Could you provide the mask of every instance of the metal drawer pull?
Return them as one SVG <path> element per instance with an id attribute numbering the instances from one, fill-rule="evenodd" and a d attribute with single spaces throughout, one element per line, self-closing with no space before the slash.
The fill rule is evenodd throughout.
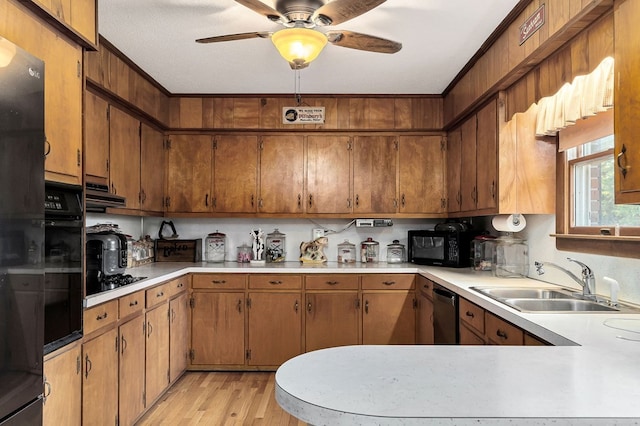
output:
<path id="1" fill-rule="evenodd" d="M 507 339 L 508 337 L 506 332 L 499 329 L 498 329 L 496 333 L 497 336 L 503 339 Z"/>
<path id="2" fill-rule="evenodd" d="M 164 292 L 161 291 L 160 293 L 157 293 L 156 297 L 160 297 L 164 296 Z"/>
<path id="3" fill-rule="evenodd" d="M 335 285 L 336 285 L 340 282 L 336 281 L 328 281 L 325 283 L 332 286 Z"/>
<path id="4" fill-rule="evenodd" d="M 241 299 L 239 299 L 237 305 L 237 309 L 240 314 L 242 311 L 242 306 L 243 304 Z"/>
<path id="5" fill-rule="evenodd" d="M 621 173 L 623 178 L 626 178 L 627 171 L 626 160 L 626 147 L 623 143 L 620 153 L 617 156 L 617 164 L 618 168 Z M 625 165 L 621 165 L 621 161 L 623 158 L 624 156 L 625 161 Z"/>
<path id="6" fill-rule="evenodd" d="M 96 319 L 97 320 L 99 321 L 107 318 L 108 314 L 107 312 L 104 312 L 104 314 L 100 315 L 97 316 Z"/>
<path id="7" fill-rule="evenodd" d="M 215 284 L 225 284 L 226 282 L 226 280 L 212 280 L 212 283 Z"/>
<path id="8" fill-rule="evenodd" d="M 390 286 L 390 285 L 394 285 L 395 283 L 395 281 L 383 281 L 382 283 L 385 285 Z"/>
<path id="9" fill-rule="evenodd" d="M 269 284 L 274 285 L 278 285 L 282 284 L 282 281 L 280 280 L 273 280 L 269 281 Z"/>
<path id="10" fill-rule="evenodd" d="M 296 299 L 294 306 L 294 310 L 297 314 L 299 307 L 299 303 Z"/>
<path id="11" fill-rule="evenodd" d="M 311 302 L 309 302 L 308 301 L 307 310 L 310 314 L 312 311 L 312 306 Z"/>
<path id="12" fill-rule="evenodd" d="M 136 306 L 138 305 L 138 301 L 136 300 L 137 301 L 130 302 L 129 306 L 131 307 Z"/>
<path id="13" fill-rule="evenodd" d="M 368 314 L 369 312 L 369 303 L 367 299 L 365 302 L 365 314 Z"/>
<path id="14" fill-rule="evenodd" d="M 90 372 L 92 368 L 92 364 L 90 359 L 89 359 L 88 355 L 85 355 L 85 378 L 87 378 L 89 373 Z"/>
<path id="15" fill-rule="evenodd" d="M 466 311 L 466 316 L 472 318 L 474 318 L 475 317 L 473 313 L 469 311 Z"/>

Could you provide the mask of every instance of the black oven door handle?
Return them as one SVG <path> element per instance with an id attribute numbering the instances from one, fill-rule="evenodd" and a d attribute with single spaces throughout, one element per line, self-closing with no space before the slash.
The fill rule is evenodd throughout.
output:
<path id="1" fill-rule="evenodd" d="M 83 224 L 82 220 L 71 220 L 65 219 L 49 218 L 45 218 L 44 225 L 45 223 L 45 227 L 51 227 L 62 228 L 66 227 L 71 228 L 82 228 Z"/>

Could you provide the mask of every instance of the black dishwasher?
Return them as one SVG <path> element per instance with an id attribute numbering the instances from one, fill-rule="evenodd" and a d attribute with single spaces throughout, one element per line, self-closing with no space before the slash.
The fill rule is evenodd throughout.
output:
<path id="1" fill-rule="evenodd" d="M 434 311 L 433 316 L 434 338 L 434 343 L 444 345 L 454 345 L 459 343 L 458 309 L 458 295 L 442 286 L 434 283 L 433 290 L 433 307 Z"/>

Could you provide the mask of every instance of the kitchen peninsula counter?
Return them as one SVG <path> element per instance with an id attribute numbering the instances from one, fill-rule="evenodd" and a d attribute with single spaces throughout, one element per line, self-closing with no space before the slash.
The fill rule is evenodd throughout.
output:
<path id="1" fill-rule="evenodd" d="M 519 312 L 471 289 L 479 285 L 528 286 L 553 286 L 533 279 L 497 279 L 489 273 L 469 270 L 420 266 L 412 264 L 341 264 L 307 265 L 295 262 L 257 266 L 230 262 L 223 264 L 197 263 L 157 263 L 127 270 L 129 274 L 149 278 L 123 287 L 85 298 L 85 306 L 90 307 L 189 273 L 290 273 L 294 274 L 335 273 L 417 273 L 454 291 L 466 299 L 556 346 L 345 346 L 306 353 L 284 363 L 276 372 L 276 399 L 285 410 L 308 423 L 318 425 L 406 425 L 429 424 L 444 425 L 485 424 L 640 424 L 640 368 L 640 315 L 601 312 L 595 313 L 542 314 Z"/>

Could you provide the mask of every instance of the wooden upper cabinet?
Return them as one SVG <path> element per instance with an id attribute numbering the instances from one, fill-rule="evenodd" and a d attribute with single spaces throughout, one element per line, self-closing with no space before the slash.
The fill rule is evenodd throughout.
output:
<path id="1" fill-rule="evenodd" d="M 461 208 L 461 132 L 460 127 L 448 133 L 447 140 L 447 211 L 450 213 L 460 212 Z"/>
<path id="2" fill-rule="evenodd" d="M 76 35 L 80 35 L 83 40 L 78 40 L 83 44 L 91 46 L 97 45 L 97 29 L 96 24 L 97 0 L 31 0 L 32 3 L 36 4 L 41 8 L 57 19 L 61 23 L 72 31 Z"/>
<path id="3" fill-rule="evenodd" d="M 615 104 L 614 121 L 615 143 L 614 157 L 617 161 L 615 177 L 615 203 L 640 203 L 640 144 L 636 136 L 640 133 L 640 122 L 637 118 L 640 114 L 640 105 L 638 101 L 640 94 L 640 48 L 638 42 L 640 35 L 638 24 L 640 17 L 640 3 L 633 0 L 618 1 L 614 5 L 615 75 L 616 73 L 614 94 Z"/>
<path id="4" fill-rule="evenodd" d="M 461 158 L 460 181 L 461 203 L 461 211 L 472 211 L 476 209 L 477 192 L 476 173 L 476 154 L 477 148 L 476 133 L 477 125 L 476 116 L 474 115 L 463 123 L 460 129 L 461 139 Z"/>
<path id="5" fill-rule="evenodd" d="M 212 174 L 212 137 L 208 135 L 172 135 L 169 139 L 169 148 L 167 152 L 167 201 L 166 211 L 171 212 L 210 212 L 212 207 L 211 196 Z"/>
<path id="6" fill-rule="evenodd" d="M 87 91 L 85 97 L 85 161 L 85 172 L 88 181 L 92 182 L 108 184 L 109 176 L 109 120 L 108 115 L 109 106 L 107 101 L 91 92 Z"/>
<path id="7" fill-rule="evenodd" d="M 261 137 L 260 146 L 260 190 L 258 210 L 262 213 L 303 213 L 304 209 L 303 197 L 304 183 L 304 141 L 303 136 L 290 134 L 288 135 L 270 135 Z"/>
<path id="8" fill-rule="evenodd" d="M 351 213 L 351 138 L 347 136 L 327 136 L 308 136 L 307 141 L 307 173 L 306 196 L 306 213 Z"/>
<path id="9" fill-rule="evenodd" d="M 145 211 L 152 212 L 162 212 L 164 205 L 165 159 L 164 136 L 162 132 L 151 127 L 145 124 L 141 124 L 140 145 L 141 143 L 140 160 L 140 208 Z"/>
<path id="10" fill-rule="evenodd" d="M 497 101 L 494 100 L 477 112 L 476 153 L 476 208 L 480 210 L 483 209 L 495 209 L 497 206 L 497 156 L 498 132 L 497 113 Z"/>
<path id="11" fill-rule="evenodd" d="M 126 200 L 126 209 L 140 209 L 140 122 L 125 112 L 112 106 L 110 110 L 109 130 L 110 138 L 109 156 L 110 160 L 110 191 L 114 194 L 124 196 Z"/>
<path id="12" fill-rule="evenodd" d="M 399 178 L 400 198 L 399 213 L 443 213 L 445 209 L 444 183 L 445 179 L 445 156 L 444 143 L 441 136 L 401 136 L 398 138 Z"/>
<path id="13" fill-rule="evenodd" d="M 255 213 L 257 204 L 258 147 L 258 137 L 251 135 L 216 135 L 214 143 L 213 199 L 214 211 L 229 213 Z"/>
<path id="14" fill-rule="evenodd" d="M 395 213 L 397 209 L 397 187 L 396 182 L 398 147 L 398 142 L 394 136 L 359 136 L 354 139 L 353 152 L 354 197 L 353 208 L 353 213 Z"/>

